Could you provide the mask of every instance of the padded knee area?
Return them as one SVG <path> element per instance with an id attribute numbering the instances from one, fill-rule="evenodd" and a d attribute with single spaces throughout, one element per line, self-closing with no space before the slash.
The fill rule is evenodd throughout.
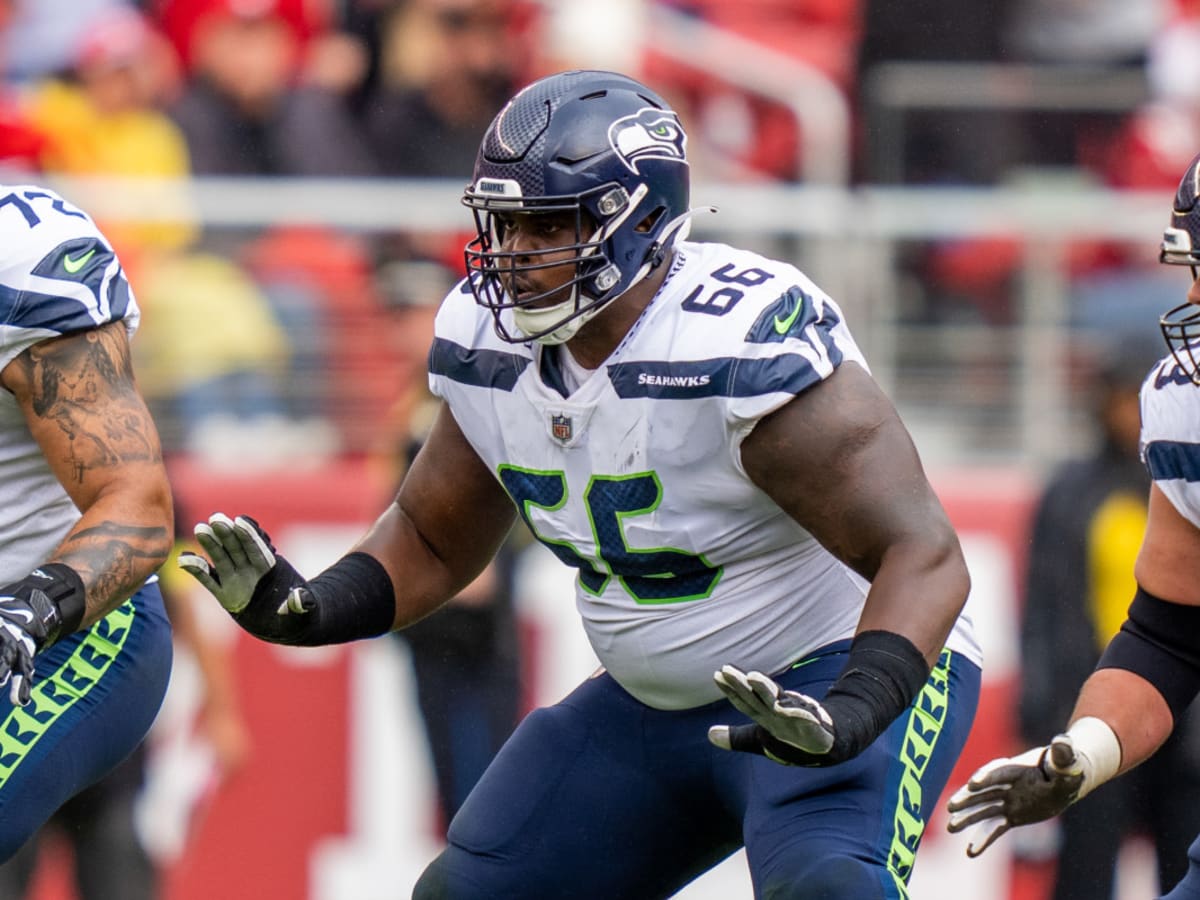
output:
<path id="1" fill-rule="evenodd" d="M 764 880 L 760 893 L 763 900 L 883 900 L 887 896 L 881 883 L 882 869 L 876 865 L 870 865 L 859 859 L 841 854 L 822 853 L 814 850 L 813 854 L 805 860 L 791 862 L 775 869 Z"/>
<path id="2" fill-rule="evenodd" d="M 469 889 L 467 885 L 456 878 L 445 861 L 446 851 L 442 852 L 425 869 L 414 888 L 411 900 L 462 900 L 475 896 L 483 896 L 479 892 Z"/>

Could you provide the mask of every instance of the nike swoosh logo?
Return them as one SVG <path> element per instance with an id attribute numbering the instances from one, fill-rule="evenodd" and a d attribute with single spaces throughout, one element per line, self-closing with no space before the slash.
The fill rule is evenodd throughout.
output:
<path id="1" fill-rule="evenodd" d="M 787 334 L 801 312 L 803 305 L 803 298 L 799 296 L 796 300 L 796 305 L 786 319 L 781 319 L 777 314 L 774 318 L 774 327 L 776 332 L 781 335 Z"/>
<path id="2" fill-rule="evenodd" d="M 94 247 L 82 256 L 75 259 L 69 256 L 63 256 L 63 268 L 70 274 L 75 274 L 82 268 L 95 253 Z"/>

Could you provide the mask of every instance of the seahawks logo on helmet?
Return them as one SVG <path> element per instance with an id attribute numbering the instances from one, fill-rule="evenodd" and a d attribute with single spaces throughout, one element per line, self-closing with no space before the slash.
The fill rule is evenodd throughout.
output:
<path id="1" fill-rule="evenodd" d="M 641 161 L 648 159 L 672 160 L 686 164 L 685 150 L 686 144 L 686 135 L 674 112 L 646 106 L 634 114 L 618 118 L 609 127 L 608 138 L 616 154 L 632 172 L 641 175 L 638 166 Z"/>

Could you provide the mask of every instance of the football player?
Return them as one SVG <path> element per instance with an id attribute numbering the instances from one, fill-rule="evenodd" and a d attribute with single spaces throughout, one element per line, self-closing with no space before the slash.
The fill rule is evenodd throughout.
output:
<path id="1" fill-rule="evenodd" d="M 962 612 L 970 582 L 957 538 L 927 480 L 909 434 L 872 376 L 836 304 L 793 266 L 725 245 L 687 241 L 689 173 L 684 128 L 657 93 L 618 73 L 572 70 L 527 85 L 500 111 L 485 134 L 464 200 L 475 216 L 478 234 L 466 247 L 467 278 L 444 299 L 430 356 L 430 386 L 446 403 L 392 504 L 347 556 L 310 581 L 280 558 L 255 521 L 218 513 L 196 527 L 205 553 L 181 561 L 249 632 L 278 643 L 325 644 L 408 626 L 453 596 L 483 568 L 517 517 L 565 564 L 578 570 L 575 603 L 603 668 L 557 705 L 530 713 L 500 752 L 450 825 L 447 846 L 419 879 L 416 897 L 667 897 L 744 844 L 759 896 L 904 898 L 918 841 L 968 733 L 979 695 L 979 650 Z"/>
<path id="2" fill-rule="evenodd" d="M 172 546 L 172 505 L 158 435 L 135 383 L 128 344 L 139 322 L 139 309 L 113 249 L 87 215 L 44 187 L 0 185 L 0 225 L 6 248 L 0 258 L 0 488 L 0 722 L 0 861 L 10 858 L 59 805 L 107 773 L 141 742 L 155 717 L 166 689 L 171 663 L 171 637 L 155 573 Z"/>
<path id="3" fill-rule="evenodd" d="M 975 827 L 979 833 L 968 846 L 968 855 L 978 856 L 1010 828 L 1051 818 L 1108 780 L 1148 759 L 1172 731 L 1175 721 L 1200 690 L 1200 393 L 1200 180 L 1200 156 L 1196 156 L 1181 179 L 1159 255 L 1161 263 L 1191 266 L 1193 281 L 1185 303 L 1167 312 L 1159 321 L 1171 353 L 1152 368 L 1141 388 L 1141 454 L 1151 476 L 1148 523 L 1134 569 L 1138 586 L 1123 625 L 1080 690 L 1068 729 L 1045 746 L 1032 748 L 1015 757 L 994 760 L 979 769 L 949 801 L 951 833 Z M 1200 900 L 1200 842 L 1190 846 L 1188 874 L 1167 896 L 1172 900 Z"/>

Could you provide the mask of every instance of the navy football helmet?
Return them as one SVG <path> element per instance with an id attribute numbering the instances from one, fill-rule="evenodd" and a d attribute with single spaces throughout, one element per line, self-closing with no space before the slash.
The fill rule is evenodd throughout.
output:
<path id="1" fill-rule="evenodd" d="M 1174 201 L 1170 225 L 1165 229 L 1160 250 L 1160 262 L 1175 265 L 1187 265 L 1191 267 L 1193 280 L 1200 274 L 1200 154 L 1192 160 L 1181 180 Z M 1175 360 L 1195 384 L 1200 384 L 1200 307 L 1190 303 L 1183 303 L 1164 314 L 1160 319 L 1160 328 Z"/>
<path id="2" fill-rule="evenodd" d="M 685 154 L 686 136 L 675 113 L 661 97 L 632 78 L 605 71 L 568 71 L 537 80 L 515 95 L 493 120 L 481 143 L 471 184 L 464 190 L 463 203 L 474 211 L 477 235 L 464 250 L 469 282 L 477 302 L 492 311 L 498 336 L 513 343 L 535 340 L 549 344 L 565 342 L 605 305 L 626 292 L 661 264 L 688 218 L 689 168 Z M 503 217 L 517 213 L 574 213 L 575 243 L 548 251 L 503 251 Z M 504 289 L 522 272 L 563 265 L 563 251 L 573 251 L 575 269 L 566 301 L 540 307 L 555 291 L 517 298 Z M 510 308 L 515 329 L 501 317 Z"/>

